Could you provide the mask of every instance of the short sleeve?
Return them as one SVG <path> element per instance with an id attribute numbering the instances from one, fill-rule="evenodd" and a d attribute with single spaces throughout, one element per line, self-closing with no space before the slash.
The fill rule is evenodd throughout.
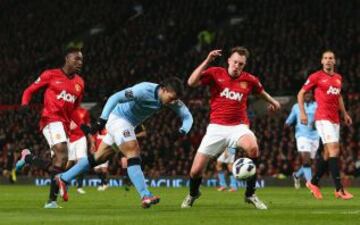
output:
<path id="1" fill-rule="evenodd" d="M 263 86 L 260 81 L 257 77 L 255 77 L 254 82 L 254 87 L 253 85 L 254 91 L 254 92 L 258 94 L 262 92 L 264 90 Z"/>
<path id="2" fill-rule="evenodd" d="M 211 67 L 202 72 L 200 80 L 202 85 L 209 85 L 213 80 L 213 78 L 216 72 L 216 68 L 215 67 Z"/>
<path id="3" fill-rule="evenodd" d="M 318 76 L 315 75 L 317 74 L 314 74 L 310 75 L 304 84 L 302 88 L 303 89 L 306 91 L 308 91 L 314 88 L 317 84 Z"/>

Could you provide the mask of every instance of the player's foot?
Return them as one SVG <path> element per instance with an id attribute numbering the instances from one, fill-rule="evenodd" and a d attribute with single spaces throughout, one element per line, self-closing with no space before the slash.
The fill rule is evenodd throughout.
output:
<path id="1" fill-rule="evenodd" d="M 237 192 L 237 189 L 233 188 L 231 188 L 227 191 L 230 192 Z"/>
<path id="2" fill-rule="evenodd" d="M 82 194 L 86 194 L 86 191 L 82 188 L 77 188 L 77 193 Z"/>
<path id="3" fill-rule="evenodd" d="M 44 205 L 44 208 L 48 209 L 61 208 L 62 208 L 62 207 L 58 205 L 56 201 L 52 201 L 47 203 Z"/>
<path id="4" fill-rule="evenodd" d="M 295 175 L 297 174 L 293 173 L 293 175 L 294 185 L 295 189 L 300 189 L 301 185 L 300 182 L 300 178 Z"/>
<path id="5" fill-rule="evenodd" d="M 221 187 L 217 188 L 217 191 L 221 192 L 226 191 L 227 188 L 223 186 L 219 186 Z"/>
<path id="6" fill-rule="evenodd" d="M 246 197 L 245 198 L 245 202 L 251 204 L 252 204 L 256 207 L 255 208 L 263 210 L 267 210 L 268 209 L 266 205 L 254 194 L 252 196 Z"/>
<path id="7" fill-rule="evenodd" d="M 141 203 L 142 208 L 148 208 L 152 206 L 150 205 L 154 205 L 159 203 L 160 201 L 160 197 L 156 196 L 146 196 L 142 198 Z"/>
<path id="8" fill-rule="evenodd" d="M 196 199 L 198 199 L 201 195 L 200 191 L 198 194 L 199 195 L 194 196 L 194 197 L 189 194 L 186 196 L 181 205 L 181 208 L 188 208 L 192 207 L 192 206 Z"/>
<path id="9" fill-rule="evenodd" d="M 16 171 L 20 171 L 25 165 L 26 164 L 25 159 L 26 156 L 31 154 L 30 150 L 28 149 L 23 149 L 21 152 L 21 157 L 16 163 L 16 168 L 15 166 Z"/>
<path id="10" fill-rule="evenodd" d="M 108 185 L 102 185 L 100 186 L 99 186 L 97 190 L 100 191 L 104 191 L 110 186 Z"/>
<path id="11" fill-rule="evenodd" d="M 319 200 L 323 199 L 323 197 L 319 187 L 315 185 L 310 182 L 306 182 L 306 186 L 311 192 L 314 197 Z"/>
<path id="12" fill-rule="evenodd" d="M 344 189 L 340 189 L 339 191 L 335 191 L 334 193 L 336 198 L 340 198 L 344 200 L 349 200 L 353 198 L 353 195 L 348 192 Z"/>
<path id="13" fill-rule="evenodd" d="M 67 186 L 65 182 L 61 180 L 62 179 L 58 176 L 56 176 L 55 179 L 57 184 L 59 188 L 59 193 L 61 197 L 62 197 L 64 201 L 68 201 L 68 199 Z"/>

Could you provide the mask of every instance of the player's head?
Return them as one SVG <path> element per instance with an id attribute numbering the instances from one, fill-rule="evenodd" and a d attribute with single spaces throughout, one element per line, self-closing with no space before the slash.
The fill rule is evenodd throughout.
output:
<path id="1" fill-rule="evenodd" d="M 313 93 L 310 91 L 309 91 L 305 93 L 304 96 L 304 101 L 307 103 L 312 101 L 313 99 Z"/>
<path id="2" fill-rule="evenodd" d="M 164 81 L 160 83 L 160 87 L 159 96 L 161 102 L 165 105 L 169 104 L 173 102 L 181 97 L 184 91 L 183 88 L 183 83 L 179 78 L 175 77 L 171 77 L 164 80 Z"/>
<path id="3" fill-rule="evenodd" d="M 235 77 L 239 76 L 245 66 L 250 54 L 248 50 L 246 48 L 239 46 L 232 48 L 230 51 L 229 57 L 227 61 L 228 63 L 228 72 L 230 76 Z"/>
<path id="4" fill-rule="evenodd" d="M 335 54 L 334 52 L 330 50 L 327 50 L 323 52 L 321 62 L 322 65 L 324 70 L 327 71 L 333 71 L 335 67 L 336 63 L 336 59 Z"/>
<path id="5" fill-rule="evenodd" d="M 65 63 L 64 67 L 68 70 L 69 73 L 76 73 L 80 72 L 83 65 L 83 55 L 81 49 L 77 48 L 68 48 L 67 50 L 66 48 L 64 55 L 65 59 Z"/>

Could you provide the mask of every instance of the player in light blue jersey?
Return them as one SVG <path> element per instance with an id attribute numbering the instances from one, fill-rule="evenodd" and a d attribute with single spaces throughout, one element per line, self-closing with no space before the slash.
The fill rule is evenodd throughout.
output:
<path id="1" fill-rule="evenodd" d="M 216 189 L 219 191 L 225 191 L 227 188 L 226 175 L 225 177 L 226 172 L 223 168 L 224 165 L 226 165 L 226 169 L 230 179 L 230 183 L 229 185 L 230 187 L 228 191 L 231 192 L 236 192 L 238 188 L 237 181 L 235 177 L 233 176 L 232 171 L 232 167 L 235 160 L 236 149 L 231 147 L 227 147 L 225 151 L 217 158 L 216 169 L 218 176 L 219 183 L 219 187 Z"/>
<path id="2" fill-rule="evenodd" d="M 300 189 L 300 177 L 304 175 L 306 182 L 310 182 L 312 177 L 311 166 L 311 159 L 314 159 L 319 145 L 319 136 L 315 128 L 314 122 L 314 118 L 316 107 L 317 107 L 316 102 L 313 101 L 313 97 L 311 92 L 307 92 L 304 97 L 305 104 L 304 105 L 305 109 L 308 119 L 308 124 L 306 125 L 302 124 L 300 120 L 300 112 L 298 104 L 295 104 L 292 108 L 291 112 L 287 119 L 285 123 L 285 128 L 295 124 L 295 135 L 297 147 L 298 152 L 300 152 L 303 165 L 298 171 L 293 174 L 294 181 L 294 185 L 296 189 Z"/>
<path id="3" fill-rule="evenodd" d="M 187 134 L 192 127 L 193 119 L 189 110 L 179 98 L 183 91 L 183 87 L 182 82 L 177 78 L 173 77 L 167 79 L 161 84 L 147 82 L 143 82 L 130 87 L 116 93 L 109 98 L 103 109 L 102 113 L 95 126 L 88 131 L 94 133 L 104 129 L 106 124 L 107 134 L 103 139 L 96 153 L 78 162 L 78 164 L 66 172 L 57 176 L 57 180 L 61 195 L 66 202 L 68 198 L 66 186 L 76 175 L 108 160 L 114 153 L 112 145 L 116 144 L 122 153 L 126 156 L 128 165 L 127 169 L 129 178 L 140 195 L 142 208 L 147 208 L 154 204 L 157 204 L 160 200 L 159 196 L 154 196 L 148 189 L 145 183 L 145 179 L 141 167 L 140 148 L 134 132 L 135 127 L 165 106 L 167 106 L 176 112 L 176 113 L 182 120 L 182 125 L 178 132 L 182 134 Z"/>

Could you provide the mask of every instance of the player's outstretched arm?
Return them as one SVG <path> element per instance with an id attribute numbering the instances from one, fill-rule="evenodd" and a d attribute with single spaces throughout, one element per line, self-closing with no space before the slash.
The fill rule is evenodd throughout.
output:
<path id="1" fill-rule="evenodd" d="M 307 125 L 308 123 L 307 115 L 306 115 L 304 107 L 304 95 L 306 92 L 306 90 L 302 88 L 299 92 L 297 96 L 297 98 L 300 114 L 300 120 L 302 124 Z"/>
<path id="2" fill-rule="evenodd" d="M 40 75 L 40 76 L 37 80 L 24 90 L 22 97 L 21 105 L 28 105 L 30 102 L 33 94 L 40 90 L 42 88 L 48 85 L 50 78 L 49 74 L 45 72 Z"/>
<path id="3" fill-rule="evenodd" d="M 188 80 L 187 83 L 190 87 L 195 87 L 199 85 L 200 85 L 200 80 L 202 73 L 209 65 L 214 59 L 222 55 L 222 50 L 214 50 L 210 52 L 205 60 L 193 71 Z"/>
<path id="4" fill-rule="evenodd" d="M 118 92 L 110 96 L 106 103 L 104 107 L 101 115 L 100 118 L 104 120 L 107 120 L 110 114 L 116 106 L 119 103 L 123 103 L 131 101 L 133 101 L 142 97 L 143 93 L 142 89 L 144 89 L 144 85 L 141 83 L 131 87 Z"/>

